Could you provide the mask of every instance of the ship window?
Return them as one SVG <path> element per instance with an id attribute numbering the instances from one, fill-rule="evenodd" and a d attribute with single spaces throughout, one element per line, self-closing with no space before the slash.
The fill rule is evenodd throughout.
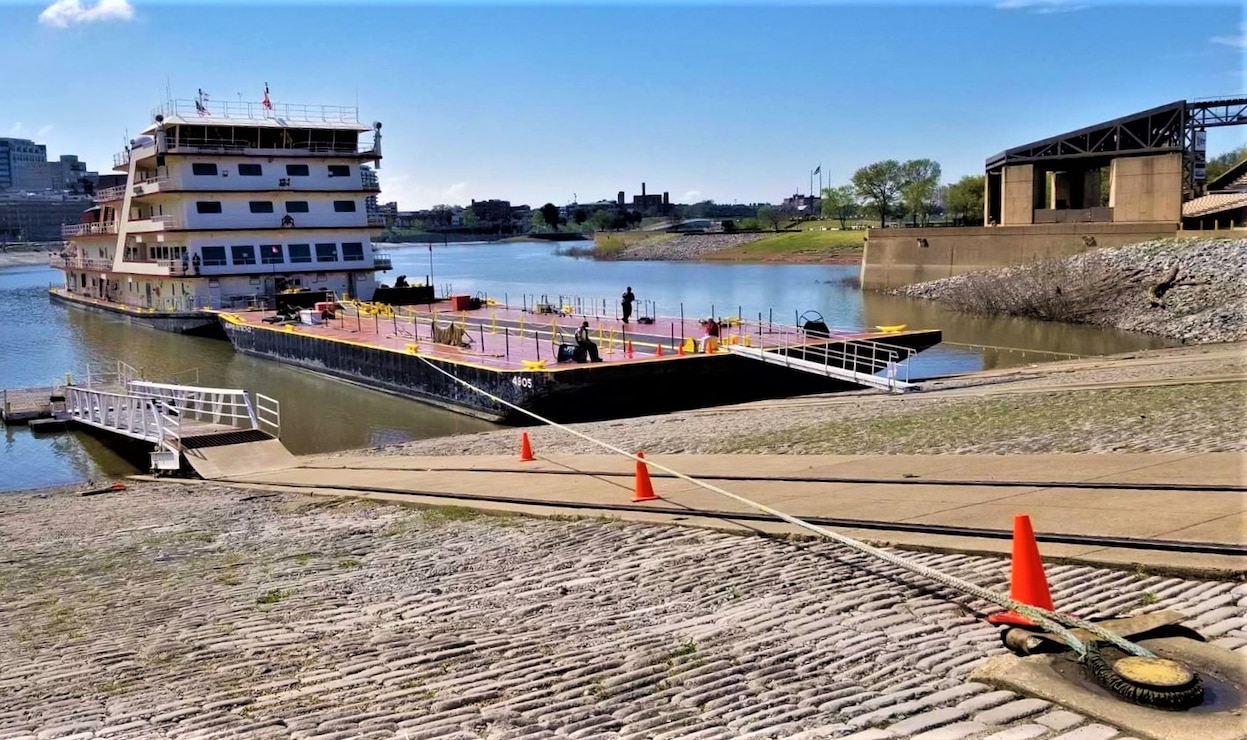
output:
<path id="1" fill-rule="evenodd" d="M 251 213 L 273 213 L 274 209 L 272 201 L 251 201 L 249 204 Z"/>
<path id="2" fill-rule="evenodd" d="M 337 245 L 334 243 L 316 243 L 316 258 L 317 262 L 334 262 L 338 261 Z"/>
<path id="3" fill-rule="evenodd" d="M 204 214 L 218 214 L 222 213 L 222 203 L 213 201 L 198 201 L 196 204 L 197 213 Z"/>
<path id="4" fill-rule="evenodd" d="M 227 265 L 225 246 L 206 246 L 201 248 L 201 252 L 204 266 L 222 266 Z"/>
<path id="5" fill-rule="evenodd" d="M 289 244 L 288 249 L 291 263 L 308 263 L 312 262 L 311 253 L 309 244 Z"/>
<path id="6" fill-rule="evenodd" d="M 244 163 L 237 166 L 239 176 L 262 176 L 262 166 L 259 164 L 250 164 Z"/>
<path id="7" fill-rule="evenodd" d="M 350 167 L 347 165 L 328 165 L 328 173 L 329 177 L 350 177 Z"/>
<path id="8" fill-rule="evenodd" d="M 305 213 L 309 212 L 308 201 L 288 201 L 285 205 L 286 213 Z"/>
<path id="9" fill-rule="evenodd" d="M 218 174 L 217 163 L 192 163 L 192 174 L 198 176 L 214 176 Z"/>
<path id="10" fill-rule="evenodd" d="M 261 245 L 260 249 L 261 257 L 262 264 L 279 264 L 284 262 L 284 259 L 281 245 L 274 244 L 270 245 Z"/>
<path id="11" fill-rule="evenodd" d="M 363 243 L 343 243 L 342 246 L 343 261 L 363 261 Z"/>
<path id="12" fill-rule="evenodd" d="M 356 212 L 356 203 L 352 200 L 334 200 L 334 208 L 335 212 Z"/>
<path id="13" fill-rule="evenodd" d="M 233 265 L 252 265 L 256 264 L 255 253 L 255 248 L 251 245 L 235 245 L 231 247 Z"/>
<path id="14" fill-rule="evenodd" d="M 286 172 L 288 176 L 309 176 L 309 166 L 305 164 L 286 164 Z"/>

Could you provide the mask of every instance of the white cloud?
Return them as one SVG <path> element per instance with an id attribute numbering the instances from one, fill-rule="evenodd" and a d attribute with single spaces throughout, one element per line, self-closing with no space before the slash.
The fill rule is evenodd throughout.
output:
<path id="1" fill-rule="evenodd" d="M 1002 10 L 1022 10 L 1037 14 L 1050 14 L 1070 12 L 1084 9 L 1089 6 L 1082 4 L 1076 4 L 1071 0 L 1001 0 L 995 4 L 995 8 Z"/>
<path id="2" fill-rule="evenodd" d="M 1247 24 L 1239 24 L 1239 34 L 1236 36 L 1215 36 L 1210 39 L 1212 43 L 1237 48 L 1247 48 Z"/>
<path id="3" fill-rule="evenodd" d="M 22 133 L 23 129 L 23 125 L 20 121 L 14 123 L 10 130 L 10 136 L 17 137 Z"/>
<path id="4" fill-rule="evenodd" d="M 465 182 L 457 182 L 445 187 L 427 186 L 415 183 L 408 174 L 383 170 L 378 172 L 379 181 L 381 186 L 380 202 L 397 202 L 400 210 L 423 210 L 439 204 L 452 205 L 469 205 L 471 199 L 467 197 L 469 184 Z"/>
<path id="5" fill-rule="evenodd" d="M 118 20 L 130 20 L 134 14 L 134 9 L 127 0 L 96 0 L 93 4 L 88 0 L 57 0 L 41 12 L 39 16 L 40 23 L 58 28 L 64 28 L 76 24 Z"/>
<path id="6" fill-rule="evenodd" d="M 681 202 L 688 204 L 691 204 L 700 201 L 702 193 L 698 190 L 690 190 L 685 193 Z"/>
<path id="7" fill-rule="evenodd" d="M 50 123 L 43 126 L 36 132 L 35 139 L 38 143 L 44 141 L 51 133 L 54 128 L 53 124 Z"/>

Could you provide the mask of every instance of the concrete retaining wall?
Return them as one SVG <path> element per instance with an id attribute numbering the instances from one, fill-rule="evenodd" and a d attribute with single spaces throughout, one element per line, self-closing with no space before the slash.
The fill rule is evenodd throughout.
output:
<path id="1" fill-rule="evenodd" d="M 1173 238 L 1177 232 L 1177 223 L 1084 223 L 986 227 L 908 229 L 868 229 L 860 273 L 862 288 L 870 290 L 882 290 L 975 271 L 1018 265 L 1073 254 L 1095 248 L 1118 246 L 1159 238 Z"/>

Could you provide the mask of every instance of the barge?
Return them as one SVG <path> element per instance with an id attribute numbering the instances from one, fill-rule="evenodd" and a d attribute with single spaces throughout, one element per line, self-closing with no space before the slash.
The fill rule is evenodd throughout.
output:
<path id="1" fill-rule="evenodd" d="M 499 423 L 520 424 L 533 422 L 525 411 L 559 422 L 602 420 L 875 386 L 896 389 L 906 386 L 896 372 L 909 357 L 940 342 L 939 330 L 833 331 L 817 320 L 798 327 L 728 320 L 717 341 L 705 343 L 692 339 L 700 334 L 698 322 L 654 317 L 646 324 L 623 324 L 606 316 L 580 315 L 547 307 L 511 307 L 477 299 L 403 306 L 340 301 L 323 304 L 294 322 L 270 311 L 220 312 L 222 327 L 236 350 Z M 587 320 L 603 361 L 585 364 L 571 359 L 574 332 Z"/>
<path id="2" fill-rule="evenodd" d="M 52 300 L 124 318 L 133 323 L 172 332 L 220 336 L 220 322 L 212 310 L 235 307 L 276 306 L 282 295 L 287 303 L 311 304 L 327 293 L 371 296 L 376 287 L 375 271 L 390 268 L 388 255 L 374 253 L 369 235 L 384 224 L 375 209 L 379 178 L 370 165 L 380 167 L 381 123 L 361 124 L 355 107 L 273 104 L 266 91 L 260 102 L 211 102 L 201 90 L 194 100 L 170 100 L 153 111 L 149 125 L 114 158 L 114 170 L 125 175 L 124 183 L 95 191 L 95 205 L 83 213 L 79 223 L 62 227 L 65 247 L 50 263 L 65 274 L 65 285 L 49 289 Z"/>

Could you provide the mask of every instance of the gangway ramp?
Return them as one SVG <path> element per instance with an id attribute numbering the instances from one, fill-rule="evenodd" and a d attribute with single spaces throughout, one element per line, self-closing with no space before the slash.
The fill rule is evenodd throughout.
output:
<path id="1" fill-rule="evenodd" d="M 67 384 L 65 418 L 69 421 L 128 439 L 151 443 L 150 466 L 154 471 L 195 473 L 209 479 L 292 466 L 295 459 L 280 442 L 280 408 L 276 400 L 258 393 L 250 395 L 245 390 L 158 383 L 134 379 L 134 373 L 120 364 L 117 374 L 88 374 L 85 384 Z"/>
<path id="2" fill-rule="evenodd" d="M 734 344 L 726 346 L 727 352 L 751 359 L 840 380 L 863 387 L 869 387 L 893 393 L 901 393 L 915 389 L 916 385 L 908 381 L 908 365 L 904 361 L 914 352 L 908 348 L 867 340 L 852 340 L 826 344 L 810 344 L 763 348 Z"/>

